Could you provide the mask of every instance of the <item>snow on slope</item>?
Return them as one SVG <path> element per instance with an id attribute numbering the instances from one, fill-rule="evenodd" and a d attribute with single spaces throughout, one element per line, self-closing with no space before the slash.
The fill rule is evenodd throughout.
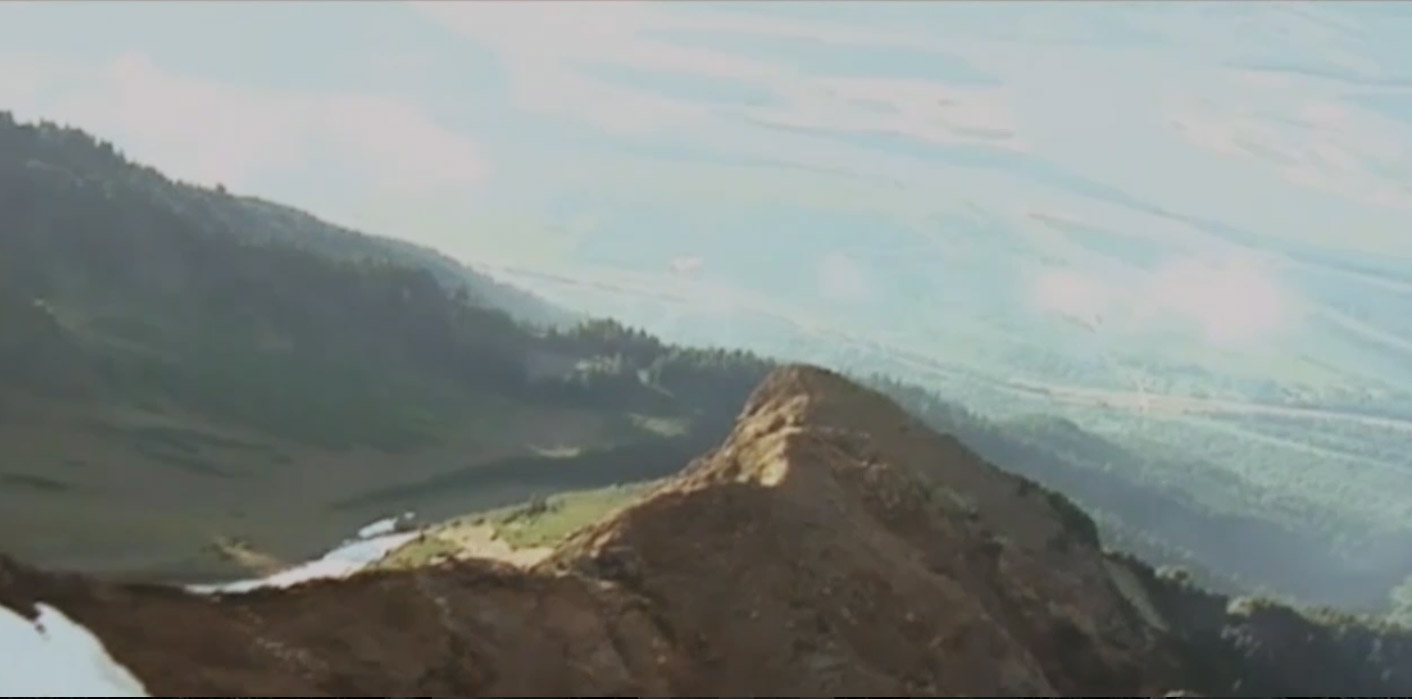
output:
<path id="1" fill-rule="evenodd" d="M 186 586 L 189 591 L 206 594 L 242 593 L 262 588 L 281 588 L 316 579 L 347 577 L 380 560 L 394 550 L 421 535 L 419 531 L 396 532 L 400 525 L 411 519 L 412 512 L 401 516 L 380 520 L 360 528 L 357 537 L 330 551 L 320 558 L 279 572 L 268 577 L 223 583 Z"/>
<path id="2" fill-rule="evenodd" d="M 382 519 L 369 524 L 359 529 L 356 535 L 358 539 L 368 539 L 405 530 L 413 519 L 415 515 L 411 512 L 406 512 L 399 516 Z"/>
<path id="3" fill-rule="evenodd" d="M 119 697 L 150 697 L 140 681 L 111 657 L 97 637 L 50 605 L 38 604 L 39 617 L 33 622 L 0 605 L 0 696 Z M 346 577 L 379 560 L 400 546 L 421 535 L 418 531 L 398 531 L 407 527 L 414 514 L 407 513 L 368 524 L 358 531 L 357 537 L 330 551 L 320 558 L 264 578 L 216 584 L 188 586 L 189 590 L 201 593 L 240 593 L 267 587 L 282 588 L 313 579 Z"/>
<path id="4" fill-rule="evenodd" d="M 57 609 L 41 603 L 37 605 L 40 616 L 33 622 L 0 605 L 0 696 L 115 697 L 150 697 L 140 681 L 108 655 L 100 640 L 82 626 L 72 621 Z"/>

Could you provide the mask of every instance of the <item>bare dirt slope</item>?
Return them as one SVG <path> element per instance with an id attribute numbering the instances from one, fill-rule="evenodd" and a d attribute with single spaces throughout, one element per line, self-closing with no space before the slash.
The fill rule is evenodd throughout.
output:
<path id="1" fill-rule="evenodd" d="M 775 373 L 756 391 L 729 440 L 633 508 L 577 534 L 541 568 L 567 569 L 617 581 L 652 602 L 663 624 L 694 664 L 676 686 L 687 692 L 710 694 L 979 694 L 1130 693 L 1141 690 L 1156 643 L 1134 610 L 1112 587 L 1092 525 L 1066 502 L 982 462 L 952 439 L 930 431 L 883 398 L 822 370 L 792 367 Z"/>
<path id="2" fill-rule="evenodd" d="M 104 584 L 85 577 L 43 573 L 0 558 L 0 603 L 27 614 L 38 601 L 55 606 L 102 638 L 111 652 L 157 695 L 938 695 L 1130 695 L 1169 689 L 1174 666 L 1155 628 L 1113 584 L 1091 522 L 1065 500 L 985 464 L 953 440 L 929 431 L 886 399 L 822 370 L 792 366 L 773 373 L 755 393 L 727 441 L 627 509 L 581 531 L 529 570 L 491 561 L 456 561 L 414 570 L 371 572 L 348 579 L 211 599 L 163 587 Z"/>

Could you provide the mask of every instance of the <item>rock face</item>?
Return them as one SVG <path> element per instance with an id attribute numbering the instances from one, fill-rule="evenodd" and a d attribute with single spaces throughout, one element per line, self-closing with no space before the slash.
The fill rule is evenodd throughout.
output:
<path id="1" fill-rule="evenodd" d="M 204 597 L 169 588 L 109 584 L 78 576 L 44 573 L 0 557 L 0 604 L 27 615 L 42 601 L 91 629 L 154 695 L 493 695 L 888 696 L 911 695 L 1160 695 L 1175 688 L 1209 691 L 1213 684 L 1194 674 L 1194 637 L 1175 635 L 1156 578 L 1102 553 L 1093 523 L 1066 500 L 984 463 L 954 440 L 930 431 L 883 397 L 818 368 L 790 367 L 774 372 L 752 396 L 730 438 L 638 503 L 576 534 L 528 571 L 489 561 L 456 562 L 414 571 L 379 572 L 242 595 Z"/>
<path id="2" fill-rule="evenodd" d="M 1065 502 L 983 463 L 952 439 L 931 432 L 882 397 L 820 370 L 792 367 L 773 373 L 755 393 L 727 441 L 635 506 L 572 537 L 542 567 L 612 581 L 648 603 L 677 659 L 668 680 L 675 693 L 698 695 L 976 695 L 1133 694 L 1154 671 L 1155 638 L 1131 606 L 1112 588 L 1091 523 Z"/>

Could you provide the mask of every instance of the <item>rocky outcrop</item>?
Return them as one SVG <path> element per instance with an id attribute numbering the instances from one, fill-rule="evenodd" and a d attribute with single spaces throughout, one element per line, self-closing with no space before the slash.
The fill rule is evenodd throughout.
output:
<path id="1" fill-rule="evenodd" d="M 3 560 L 0 575 L 5 605 L 26 614 L 38 600 L 57 608 L 102 639 L 111 656 L 138 677 L 153 696 L 273 696 L 662 695 L 670 692 L 647 653 L 658 633 L 636 600 L 584 578 L 528 575 L 504 565 L 478 561 L 397 574 L 371 573 L 340 581 L 312 582 L 285 590 L 265 590 L 224 597 L 206 597 L 170 588 L 107 585 L 83 577 L 46 575 Z"/>
<path id="2" fill-rule="evenodd" d="M 526 571 L 491 561 L 459 561 L 411 571 L 382 571 L 288 588 L 209 598 L 170 588 L 109 584 L 78 576 L 45 573 L 0 558 L 0 604 L 25 614 L 45 602 L 88 628 L 156 695 L 709 695 L 1159 695 L 1171 690 L 1228 691 L 1226 668 L 1192 650 L 1210 634 L 1183 617 L 1182 601 L 1140 564 L 1104 555 L 1092 522 L 1064 498 L 989 466 L 951 438 L 929 431 L 885 398 L 821 369 L 790 367 L 776 371 L 755 391 L 728 440 L 630 507 L 572 536 L 544 560 Z"/>
<path id="3" fill-rule="evenodd" d="M 1092 524 L 1064 500 L 983 463 L 953 439 L 929 431 L 883 397 L 821 370 L 794 367 L 774 372 L 754 394 L 729 439 L 637 505 L 576 535 L 540 568 L 611 581 L 645 600 L 682 657 L 692 659 L 671 678 L 676 692 L 699 695 L 785 694 L 822 695 L 973 695 L 1134 694 L 1163 669 L 1155 635 L 1110 583 Z"/>

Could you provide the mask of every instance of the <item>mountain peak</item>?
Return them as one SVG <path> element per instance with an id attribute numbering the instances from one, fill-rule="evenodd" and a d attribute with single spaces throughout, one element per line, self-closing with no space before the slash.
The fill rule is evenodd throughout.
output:
<path id="1" fill-rule="evenodd" d="M 0 601 L 21 611 L 38 602 L 51 604 L 93 629 L 148 687 L 159 693 L 536 694 L 667 693 L 677 695 L 1129 694 L 1143 688 L 1155 645 L 1150 631 L 1109 583 L 1101 551 L 1035 490 L 980 461 L 952 440 L 924 429 L 888 400 L 829 371 L 793 365 L 775 371 L 756 389 L 730 437 L 639 502 L 571 537 L 530 571 L 475 561 L 211 599 L 169 589 L 115 585 L 7 566 L 0 580 Z M 356 617 L 333 611 L 360 608 Z"/>
<path id="2" fill-rule="evenodd" d="M 858 695 L 1120 693 L 1138 692 L 1156 652 L 1155 638 L 1123 597 L 1115 593 L 1089 521 L 1032 484 L 994 469 L 954 441 L 921 426 L 885 397 L 823 369 L 793 365 L 772 372 L 750 398 L 733 433 L 721 445 L 632 507 L 575 535 L 542 565 L 613 581 L 656 603 L 674 636 L 695 635 L 693 652 L 715 660 L 686 683 L 694 693 L 733 694 L 757 692 Z"/>
<path id="3" fill-rule="evenodd" d="M 729 437 L 635 503 L 572 535 L 529 569 L 476 558 L 213 598 L 162 586 L 113 584 L 78 575 L 44 573 L 0 557 L 0 605 L 28 618 L 47 604 L 92 630 L 116 658 L 156 695 L 674 695 L 678 696 L 1157 695 L 1169 689 L 1274 692 L 1291 673 L 1282 658 L 1311 669 L 1293 673 L 1321 688 L 1319 677 L 1359 677 L 1360 687 L 1382 686 L 1322 644 L 1341 642 L 1294 614 L 1269 629 L 1251 615 L 1232 621 L 1222 598 L 1165 584 L 1139 563 L 1103 553 L 1088 517 L 1063 498 L 984 462 L 951 438 L 926 429 L 881 395 L 820 369 L 793 365 L 772 372 L 753 393 Z M 1279 656 L 1242 656 L 1244 638 L 1305 639 L 1271 647 Z"/>

